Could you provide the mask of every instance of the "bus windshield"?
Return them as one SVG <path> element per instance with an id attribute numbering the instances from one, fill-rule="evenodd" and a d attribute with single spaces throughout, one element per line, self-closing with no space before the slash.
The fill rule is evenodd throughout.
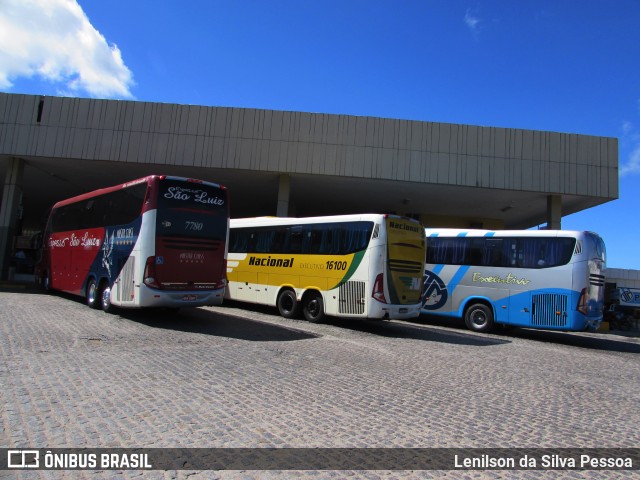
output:
<path id="1" fill-rule="evenodd" d="M 158 211 L 156 220 L 158 236 L 183 236 L 216 239 L 222 241 L 226 240 L 227 222 L 227 207 L 226 190 L 205 184 L 186 182 L 182 180 L 164 179 L 159 182 Z"/>

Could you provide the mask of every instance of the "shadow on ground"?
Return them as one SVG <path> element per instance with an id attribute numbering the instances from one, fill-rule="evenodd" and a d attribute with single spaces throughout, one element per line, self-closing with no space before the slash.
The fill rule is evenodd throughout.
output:
<path id="1" fill-rule="evenodd" d="M 460 332 L 438 329 L 410 323 L 352 318 L 325 317 L 323 324 L 358 332 L 366 333 L 382 337 L 395 338 L 402 338 L 460 345 L 483 346 L 491 346 L 510 343 L 509 340 L 478 335 L 467 331 Z M 254 304 L 246 304 L 238 302 L 229 302 L 225 301 L 224 306 L 236 310 L 239 316 L 244 310 L 275 316 L 277 322 L 278 314 L 277 308 Z M 299 320 L 302 329 L 309 324 L 303 320 Z"/>
<path id="2" fill-rule="evenodd" d="M 250 341 L 273 342 L 306 340 L 319 337 L 319 335 L 299 329 L 269 323 L 243 317 L 240 310 L 233 315 L 215 311 L 215 307 L 211 308 L 188 308 L 180 309 L 154 308 L 135 309 L 115 308 L 113 314 L 90 310 L 83 297 L 57 292 L 49 293 L 32 289 L 27 292 L 32 295 L 48 295 L 79 304 L 86 308 L 88 313 L 93 312 L 99 315 L 110 316 L 127 320 L 153 328 L 231 338 Z M 17 290 L 18 293 L 28 293 L 24 290 Z M 1 291 L 10 291 L 5 289 Z"/>
<path id="3" fill-rule="evenodd" d="M 606 333 L 567 332 L 509 327 L 498 327 L 494 333 L 487 335 L 506 341 L 517 338 L 547 343 L 553 343 L 575 347 L 623 353 L 640 353 L 640 343 L 633 340 L 633 335 L 620 336 Z M 422 315 L 415 321 L 422 325 L 438 325 L 453 330 L 468 331 L 462 319 L 449 319 L 436 316 Z"/>
<path id="4" fill-rule="evenodd" d="M 120 309 L 115 312 L 123 318 L 154 328 L 217 336 L 259 342 L 275 342 L 304 340 L 316 338 L 320 335 L 293 328 L 281 326 L 216 311 L 212 309 L 198 308 L 186 308 L 179 311 L 159 308 L 157 309 L 131 310 Z"/>

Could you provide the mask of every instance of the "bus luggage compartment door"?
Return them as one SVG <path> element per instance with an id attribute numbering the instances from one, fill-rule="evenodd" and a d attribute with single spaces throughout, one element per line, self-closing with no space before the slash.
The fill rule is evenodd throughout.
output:
<path id="1" fill-rule="evenodd" d="M 521 326 L 528 326 L 532 325 L 532 314 L 533 310 L 531 293 L 528 291 L 510 289 L 509 304 L 508 312 L 509 324 Z"/>
<path id="2" fill-rule="evenodd" d="M 532 294 L 532 325 L 538 327 L 551 327 L 560 328 L 567 327 L 568 315 L 568 296 L 563 294 L 547 293 Z"/>

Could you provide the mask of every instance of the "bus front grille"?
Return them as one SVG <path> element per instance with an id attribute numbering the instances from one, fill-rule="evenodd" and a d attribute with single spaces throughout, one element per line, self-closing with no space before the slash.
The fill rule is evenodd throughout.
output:
<path id="1" fill-rule="evenodd" d="M 532 323 L 534 326 L 549 327 L 563 327 L 567 326 L 568 313 L 567 315 L 568 295 L 552 294 L 536 294 L 532 296 Z"/>
<path id="2" fill-rule="evenodd" d="M 365 314 L 365 282 L 349 281 L 339 286 L 339 314 Z"/>

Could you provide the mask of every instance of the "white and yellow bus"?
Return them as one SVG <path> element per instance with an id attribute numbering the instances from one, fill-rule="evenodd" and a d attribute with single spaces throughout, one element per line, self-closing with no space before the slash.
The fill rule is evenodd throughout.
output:
<path id="1" fill-rule="evenodd" d="M 424 228 L 415 220 L 393 215 L 362 214 L 303 218 L 284 218 L 268 217 L 237 219 L 231 219 L 227 272 L 228 282 L 225 299 L 276 306 L 283 317 L 295 319 L 301 311 L 308 322 L 320 322 L 325 316 L 374 318 L 379 319 L 407 319 L 419 316 L 421 307 L 421 294 L 425 252 Z"/>

